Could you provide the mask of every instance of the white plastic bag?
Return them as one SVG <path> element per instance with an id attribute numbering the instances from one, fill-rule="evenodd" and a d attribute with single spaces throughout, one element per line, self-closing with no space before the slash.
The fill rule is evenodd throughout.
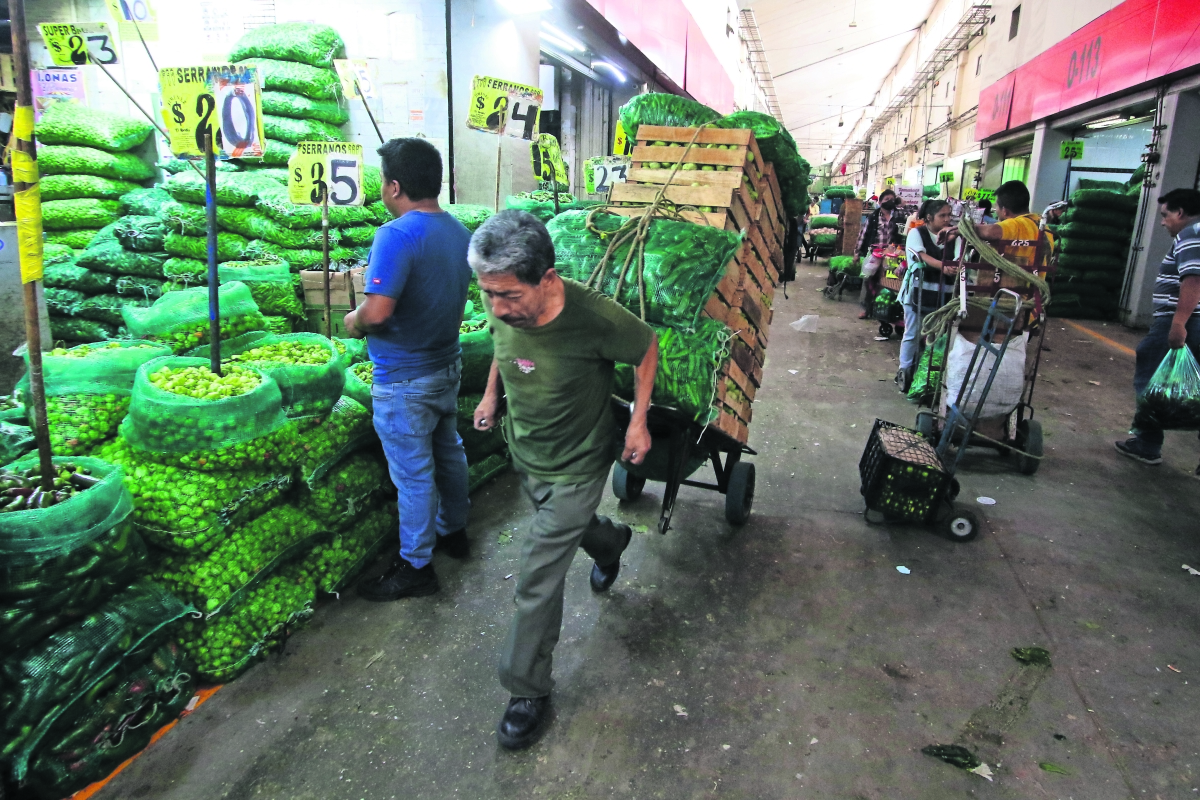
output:
<path id="1" fill-rule="evenodd" d="M 980 419 L 992 419 L 1005 416 L 1014 411 L 1021 398 L 1024 386 L 1027 332 L 1010 340 L 981 412 Z M 946 396 L 949 403 L 956 399 L 963 384 L 976 346 L 960 334 L 956 334 L 946 365 Z M 984 351 L 974 369 L 979 376 L 970 397 L 964 397 L 959 407 L 964 414 L 972 414 L 978 398 L 982 393 L 995 361 L 995 357 Z"/>

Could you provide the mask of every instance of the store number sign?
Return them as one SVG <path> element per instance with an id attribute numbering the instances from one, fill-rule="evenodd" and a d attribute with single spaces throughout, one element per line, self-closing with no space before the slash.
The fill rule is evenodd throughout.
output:
<path id="1" fill-rule="evenodd" d="M 363 190 L 363 149 L 361 144 L 334 142 L 301 142 L 288 163 L 289 178 L 288 185 L 289 199 L 295 204 L 318 205 L 323 203 L 327 192 L 329 204 L 339 206 L 362 206 L 365 201 Z"/>
<path id="2" fill-rule="evenodd" d="M 1084 140 L 1069 140 L 1060 143 L 1060 159 L 1065 160 L 1082 158 L 1084 154 Z"/>
<path id="3" fill-rule="evenodd" d="M 539 88 L 488 77 L 474 76 L 467 125 L 472 129 L 530 141 L 538 135 L 538 126 L 543 97 L 543 92 Z"/>
<path id="4" fill-rule="evenodd" d="M 38 25 L 38 29 L 49 52 L 52 62 L 57 66 L 77 66 L 89 63 L 97 63 L 107 66 L 119 63 L 118 53 L 107 23 L 95 23 L 63 24 L 42 23 Z"/>
<path id="5" fill-rule="evenodd" d="M 256 68 L 236 66 L 164 68 L 159 73 L 163 117 L 173 153 L 181 157 L 203 157 L 205 136 L 212 134 L 215 154 L 221 158 L 261 158 L 263 153 L 263 133 L 259 76 Z"/>

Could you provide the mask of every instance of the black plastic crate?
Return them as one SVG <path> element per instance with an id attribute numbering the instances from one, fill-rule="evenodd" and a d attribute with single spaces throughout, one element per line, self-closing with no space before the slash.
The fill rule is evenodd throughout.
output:
<path id="1" fill-rule="evenodd" d="M 882 512 L 886 519 L 894 521 L 932 521 L 949 488 L 952 478 L 944 469 L 932 444 L 916 431 L 896 424 L 877 419 L 859 464 L 861 491 L 869 510 Z"/>

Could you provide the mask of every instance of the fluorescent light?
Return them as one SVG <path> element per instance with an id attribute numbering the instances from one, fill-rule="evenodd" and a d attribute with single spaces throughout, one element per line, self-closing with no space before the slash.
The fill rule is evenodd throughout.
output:
<path id="1" fill-rule="evenodd" d="M 579 52 L 579 49 L 575 47 L 572 43 L 544 31 L 540 31 L 539 35 L 542 40 L 563 50 L 570 52 Z"/>
<path id="2" fill-rule="evenodd" d="M 552 7 L 547 0 L 497 0 L 499 6 L 510 14 L 517 15 L 540 12 L 551 10 Z"/>
<path id="3" fill-rule="evenodd" d="M 616 78 L 619 83 L 626 83 L 626 77 L 624 73 L 614 65 L 606 61 L 593 61 L 591 65 L 593 69 L 602 68 L 608 71 Z"/>
<path id="4" fill-rule="evenodd" d="M 1126 117 L 1120 114 L 1115 114 L 1095 120 L 1084 125 L 1085 129 L 1096 130 L 1120 126 L 1144 121 L 1150 119 L 1150 116 L 1136 117 Z"/>
<path id="5" fill-rule="evenodd" d="M 563 41 L 571 44 L 572 51 L 582 52 L 586 50 L 586 45 L 576 39 L 543 19 L 541 26 L 545 32 Z"/>

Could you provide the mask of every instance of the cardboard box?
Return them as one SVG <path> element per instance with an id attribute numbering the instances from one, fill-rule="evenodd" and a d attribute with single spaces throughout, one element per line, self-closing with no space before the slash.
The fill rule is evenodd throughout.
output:
<path id="1" fill-rule="evenodd" d="M 325 314 L 324 307 L 318 308 L 306 308 L 307 329 L 322 335 L 326 334 Z M 331 306 L 332 320 L 332 337 L 345 337 L 345 330 L 343 324 L 344 317 L 351 309 L 347 306 L 335 306 Z"/>
<path id="2" fill-rule="evenodd" d="M 333 306 L 345 307 L 348 311 L 351 306 L 356 304 L 356 293 L 353 285 L 352 274 L 348 272 L 334 272 L 330 271 L 330 301 Z M 305 304 L 306 308 L 323 309 L 325 304 L 324 285 L 324 272 L 320 270 L 308 270 L 300 272 Z"/>

